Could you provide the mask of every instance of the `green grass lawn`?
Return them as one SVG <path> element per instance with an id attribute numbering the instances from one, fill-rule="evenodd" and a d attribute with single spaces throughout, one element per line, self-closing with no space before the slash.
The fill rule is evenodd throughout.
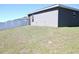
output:
<path id="1" fill-rule="evenodd" d="M 66 53 L 79 53 L 79 27 L 64 27 L 60 28 L 44 27 L 38 27 L 26 26 L 22 26 L 24 27 L 19 27 L 17 28 L 4 30 L 0 31 L 0 53 L 44 53 L 42 54 L 47 53 L 58 53 L 56 54 L 63 53 L 61 54 Z"/>

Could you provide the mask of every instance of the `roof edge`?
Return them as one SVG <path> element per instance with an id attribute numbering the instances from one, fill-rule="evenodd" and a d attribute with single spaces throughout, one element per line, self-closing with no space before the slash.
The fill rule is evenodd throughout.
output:
<path id="1" fill-rule="evenodd" d="M 35 11 L 28 14 L 32 14 L 35 13 L 42 11 L 54 8 L 59 7 L 60 7 L 72 10 L 77 11 L 79 11 L 79 9 L 68 6 L 61 4 L 56 4 L 49 6 L 46 8 L 35 10 Z"/>

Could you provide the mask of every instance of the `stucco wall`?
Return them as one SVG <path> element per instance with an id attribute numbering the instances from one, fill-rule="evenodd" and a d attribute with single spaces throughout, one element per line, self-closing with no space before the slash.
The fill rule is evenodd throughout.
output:
<path id="1" fill-rule="evenodd" d="M 30 18 L 31 22 L 31 26 L 47 26 L 58 27 L 58 10 L 52 10 L 54 11 L 50 11 L 46 12 L 33 15 L 33 17 L 32 16 L 31 14 Z M 32 22 L 32 17 L 33 19 L 34 17 L 34 22 Z"/>
<path id="2" fill-rule="evenodd" d="M 63 27 L 64 26 L 65 27 L 70 26 L 68 27 L 73 26 L 79 26 L 79 11 L 67 10 L 69 9 L 60 8 L 59 11 L 59 16 L 58 25 L 59 27 Z M 74 15 L 73 13 L 75 12 L 77 14 Z"/>

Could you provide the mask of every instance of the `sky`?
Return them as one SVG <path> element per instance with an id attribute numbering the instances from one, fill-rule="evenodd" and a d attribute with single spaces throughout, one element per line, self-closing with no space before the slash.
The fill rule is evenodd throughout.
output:
<path id="1" fill-rule="evenodd" d="M 26 14 L 30 14 L 29 13 L 34 11 L 35 10 L 47 7 L 51 5 L 52 4 L 0 4 L 0 22 L 3 22 L 16 19 L 26 16 L 28 15 Z M 79 10 L 79 4 L 67 4 L 67 6 L 74 7 L 74 8 L 78 8 Z"/>

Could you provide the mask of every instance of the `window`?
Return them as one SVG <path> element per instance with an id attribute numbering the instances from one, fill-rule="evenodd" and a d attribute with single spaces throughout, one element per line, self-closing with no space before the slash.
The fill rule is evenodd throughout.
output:
<path id="1" fill-rule="evenodd" d="M 76 16 L 76 12 L 72 12 L 72 15 L 75 16 Z"/>
<path id="2" fill-rule="evenodd" d="M 34 22 L 34 17 L 32 15 L 32 22 Z"/>

